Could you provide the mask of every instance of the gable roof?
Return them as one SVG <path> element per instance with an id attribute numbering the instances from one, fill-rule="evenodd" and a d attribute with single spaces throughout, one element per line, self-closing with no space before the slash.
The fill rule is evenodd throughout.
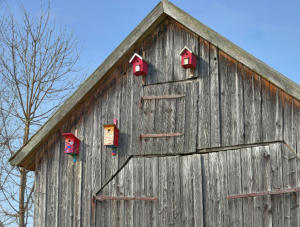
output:
<path id="1" fill-rule="evenodd" d="M 33 171 L 35 167 L 34 166 L 35 154 L 40 144 L 60 126 L 64 121 L 69 113 L 73 111 L 109 71 L 112 67 L 120 61 L 127 53 L 133 49 L 136 43 L 144 38 L 162 21 L 167 17 L 171 17 L 195 33 L 208 41 L 255 72 L 300 101 L 300 86 L 242 49 L 231 42 L 216 32 L 209 28 L 168 1 L 162 0 L 146 17 L 125 39 L 106 59 L 92 74 L 65 102 L 51 117 L 32 137 L 26 145 L 24 146 L 14 155 L 9 160 L 12 165 L 22 166 Z"/>

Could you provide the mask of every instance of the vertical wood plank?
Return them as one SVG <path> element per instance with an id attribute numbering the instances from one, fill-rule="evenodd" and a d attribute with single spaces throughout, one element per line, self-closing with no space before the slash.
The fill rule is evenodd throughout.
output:
<path id="1" fill-rule="evenodd" d="M 253 178 L 253 174 L 251 152 L 252 154 L 252 150 L 251 148 L 241 149 L 241 179 L 242 193 L 244 194 L 253 192 L 252 186 Z M 243 221 L 244 227 L 251 227 L 255 225 L 255 221 L 254 224 L 252 219 L 253 211 L 253 198 L 244 198 L 243 200 L 242 198 L 243 208 Z"/>
<path id="2" fill-rule="evenodd" d="M 180 162 L 175 162 L 179 159 L 171 157 L 166 159 L 167 163 L 166 162 L 167 166 L 167 199 L 166 197 L 167 205 L 166 203 L 167 210 L 166 208 L 167 216 L 167 221 L 166 219 L 167 226 L 174 226 L 175 224 L 175 217 L 177 220 L 177 217 L 175 215 L 175 210 L 176 210 L 175 206 L 174 201 L 176 198 L 174 198 L 175 190 L 174 183 L 175 181 L 174 176 L 175 168 L 177 168 L 180 166 L 175 164 L 179 163 Z"/>
<path id="3" fill-rule="evenodd" d="M 66 199 L 65 197 L 65 202 L 64 206 L 65 206 L 64 226 L 73 226 L 73 220 L 74 216 L 73 209 L 74 189 L 74 168 L 73 157 L 70 157 L 72 156 L 64 154 L 67 156 L 66 163 L 65 167 L 64 174 L 66 174 L 66 186 L 65 184 L 66 189 L 65 193 Z"/>
<path id="4" fill-rule="evenodd" d="M 53 152 L 53 144 L 51 145 L 53 138 L 50 138 L 48 142 L 47 150 L 45 151 L 46 153 L 45 158 L 46 156 L 47 164 L 47 170 L 46 170 L 48 174 L 47 175 L 46 183 L 48 186 L 47 190 L 47 194 L 45 196 L 47 203 L 46 211 L 44 212 L 47 212 L 47 216 L 45 218 L 45 226 L 53 226 L 54 216 L 55 213 L 54 208 L 54 196 L 53 189 L 54 184 L 53 173 L 53 156 L 52 158 Z"/>
<path id="5" fill-rule="evenodd" d="M 238 65 L 236 61 L 225 54 L 219 50 L 220 79 L 221 81 L 221 104 L 222 134 L 222 146 L 228 146 L 232 145 L 241 144 L 244 142 L 243 109 L 243 88 L 242 84 L 243 80 L 243 73 L 241 73 L 241 64 Z"/>
<path id="6" fill-rule="evenodd" d="M 110 222 L 110 226 L 114 227 L 118 226 L 119 216 L 118 211 L 118 207 L 117 205 L 118 201 L 110 201 L 110 215 L 111 213 Z M 110 190 L 107 195 L 116 197 L 117 196 L 117 189 L 119 186 L 119 177 L 117 176 L 111 180 L 109 184 L 110 186 Z"/>
<path id="7" fill-rule="evenodd" d="M 231 195 L 236 194 L 240 194 L 241 192 L 241 175 L 240 154 L 240 150 L 228 150 L 230 151 L 226 151 L 227 155 L 227 159 L 228 163 L 227 167 L 228 175 L 228 194 Z M 235 200 L 230 200 L 228 201 L 229 215 L 230 226 L 242 226 L 243 224 L 243 218 L 242 214 L 243 206 L 242 200 L 237 199 Z"/>
<path id="8" fill-rule="evenodd" d="M 184 133 L 185 129 L 185 125 L 186 123 L 184 119 L 185 119 L 186 113 L 186 100 L 187 96 L 182 98 L 176 99 L 176 104 L 175 123 L 175 127 L 174 132 L 179 132 Z M 185 136 L 180 136 L 182 137 L 175 137 L 174 140 L 173 153 L 182 153 L 189 147 L 185 147 Z M 174 94 L 184 94 L 186 95 L 190 85 L 185 84 L 187 85 L 176 84 L 173 88 L 174 90 Z"/>
<path id="9" fill-rule="evenodd" d="M 297 131 L 299 131 L 299 128 L 297 127 L 298 117 L 299 119 L 299 114 L 297 111 L 297 102 L 294 98 L 292 101 L 292 114 L 291 119 L 292 123 L 291 140 L 292 140 L 291 144 L 294 151 L 295 152 L 289 151 L 289 178 L 290 186 L 293 187 L 297 187 L 298 183 L 299 174 L 298 169 L 298 161 L 295 153 L 297 152 Z M 300 225 L 299 220 L 300 212 L 299 193 L 292 193 L 291 196 L 291 224 L 292 226 L 296 226 Z"/>
<path id="10" fill-rule="evenodd" d="M 258 192 L 262 191 L 262 162 L 261 151 L 260 147 L 255 147 L 251 149 L 253 150 L 252 151 L 253 177 L 253 192 Z M 258 226 L 263 226 L 263 214 L 262 216 L 263 208 L 263 198 L 261 197 L 254 197 L 253 200 L 253 216 L 252 223 L 256 223 L 254 224 Z"/>
<path id="11" fill-rule="evenodd" d="M 183 156 L 181 159 L 181 166 L 182 164 L 181 171 L 182 176 L 181 174 L 182 183 L 181 187 L 182 187 L 181 191 L 182 195 L 182 226 L 193 226 L 194 224 L 194 202 L 193 193 L 194 187 L 193 189 L 193 184 L 194 178 L 193 180 L 193 175 L 191 175 L 192 169 L 192 158 L 194 157 L 188 156 Z"/>
<path id="12" fill-rule="evenodd" d="M 47 191 L 47 206 L 46 225 L 49 226 L 57 226 L 58 222 L 58 196 L 59 190 L 58 192 L 59 184 L 58 186 L 59 178 L 59 163 L 60 151 L 59 140 L 57 137 L 61 136 L 59 135 L 55 135 L 51 138 L 50 143 L 52 145 L 48 147 L 47 153 L 47 158 L 48 162 L 47 167 L 47 176 L 48 174 L 47 181 L 48 188 Z"/>
<path id="13" fill-rule="evenodd" d="M 211 121 L 210 117 L 211 113 L 210 111 L 211 101 L 210 91 L 209 58 L 209 43 L 201 38 L 199 39 L 200 57 L 199 64 L 200 69 L 199 82 L 199 90 L 198 113 L 198 148 L 205 148 L 210 147 L 211 129 L 210 123 Z"/>
<path id="14" fill-rule="evenodd" d="M 81 225 L 81 196 L 82 180 L 81 182 L 82 174 L 82 163 L 83 162 L 79 161 L 74 165 L 74 192 L 73 194 L 74 198 L 73 213 L 73 226 L 76 227 L 80 227 Z"/>
<path id="15" fill-rule="evenodd" d="M 47 142 L 44 146 L 44 148 L 42 154 L 41 161 L 40 166 L 41 164 L 40 173 L 40 185 L 41 183 L 40 190 L 40 200 L 39 205 L 40 213 L 39 211 L 40 221 L 40 227 L 46 224 L 47 203 L 47 194 L 48 190 L 47 179 L 48 181 L 47 168 L 48 163 L 47 160 Z"/>
<path id="16" fill-rule="evenodd" d="M 124 201 L 118 201 L 117 204 L 117 219 L 116 226 L 121 227 L 125 226 L 125 218 L 126 218 L 124 214 L 125 212 L 124 205 Z M 117 196 L 122 196 L 120 197 L 126 196 L 125 193 L 124 188 L 125 190 L 125 184 L 124 171 L 124 167 L 120 172 L 117 177 L 118 177 L 118 185 L 116 185 Z"/>
<path id="17" fill-rule="evenodd" d="M 187 83 L 186 87 L 185 108 L 185 117 L 184 122 L 185 120 L 184 131 L 184 143 L 183 152 L 187 153 L 188 152 L 193 152 L 196 150 L 197 146 L 197 128 L 198 128 L 196 124 L 198 121 L 198 117 L 199 115 L 197 107 L 198 101 L 198 83 L 194 82 L 190 82 L 192 83 Z"/>
<path id="18" fill-rule="evenodd" d="M 204 154 L 202 155 L 201 155 L 202 181 L 203 188 L 202 192 L 203 196 L 203 220 L 204 226 L 210 226 L 212 219 L 211 221 L 210 211 L 212 210 L 211 205 L 212 207 L 211 198 L 212 200 L 212 195 L 210 191 L 209 191 L 211 183 L 209 182 L 211 181 L 209 169 L 210 169 L 209 160 L 209 154 Z"/>
<path id="19" fill-rule="evenodd" d="M 168 133 L 170 132 L 175 133 L 176 121 L 176 99 L 172 99 L 168 100 L 163 98 L 162 102 L 163 116 L 161 116 L 162 120 L 162 126 L 164 129 L 160 131 L 163 133 Z M 162 142 L 161 152 L 164 153 L 173 153 L 174 151 L 174 143 L 175 139 L 174 137 L 170 137 L 168 138 L 164 138 Z M 174 94 L 174 86 L 164 86 L 165 88 L 163 92 L 162 93 L 163 95 Z"/>
<path id="20" fill-rule="evenodd" d="M 203 209 L 202 184 L 202 179 L 201 160 L 201 156 L 199 155 L 192 155 L 194 156 L 190 156 L 191 160 L 191 164 L 193 168 L 191 175 L 192 175 L 193 182 L 193 208 L 194 218 L 194 222 L 193 226 L 198 227 L 203 227 Z M 178 168 L 177 167 L 174 171 L 178 170 Z"/>
<path id="21" fill-rule="evenodd" d="M 281 144 L 272 144 L 271 146 L 270 144 L 271 162 L 271 168 L 272 172 L 271 177 L 271 189 L 274 190 L 282 189 L 283 187 L 282 170 L 283 170 L 281 150 L 282 149 Z M 272 222 L 273 226 L 284 226 L 284 213 L 283 200 L 283 196 L 281 195 L 273 195 L 272 197 L 271 195 L 272 203 Z"/>
<path id="22" fill-rule="evenodd" d="M 181 174 L 180 157 L 176 157 L 174 160 L 172 168 L 172 174 L 173 178 L 172 182 L 168 182 L 169 186 L 171 183 L 173 188 L 172 195 L 172 203 L 173 207 L 172 209 L 174 220 L 173 218 L 174 225 L 172 226 L 178 226 L 178 227 L 182 226 L 182 221 L 181 217 L 182 207 L 181 186 L 180 188 L 181 180 Z"/>
<path id="23" fill-rule="evenodd" d="M 261 148 L 262 170 L 262 186 L 261 191 L 270 191 L 271 189 L 271 161 L 271 156 L 269 148 L 269 146 L 265 146 Z M 272 207 L 271 196 L 264 196 L 263 199 L 263 226 L 272 226 Z"/>
<path id="24" fill-rule="evenodd" d="M 268 81 L 264 79 L 261 79 L 262 89 L 262 134 L 263 138 L 262 138 L 264 142 L 268 142 L 278 140 L 282 140 L 282 106 L 281 102 L 279 98 L 280 93 L 279 89 L 272 84 Z"/>
<path id="25" fill-rule="evenodd" d="M 34 192 L 34 221 L 33 219 L 34 223 L 34 226 L 37 226 L 38 218 L 38 211 L 39 199 L 39 195 L 38 190 L 39 192 L 39 187 L 40 183 L 39 182 L 38 167 L 39 166 L 35 165 L 36 167 L 35 174 L 35 178 L 34 183 L 35 181 Z"/>
<path id="26" fill-rule="evenodd" d="M 40 220 L 40 200 L 41 192 L 40 194 L 41 180 L 41 176 L 40 174 L 41 170 L 41 166 L 39 161 L 40 153 L 37 153 L 35 159 L 35 164 L 36 168 L 35 173 L 35 183 L 34 206 L 34 226 L 38 226 L 39 222 L 40 224 L 39 218 Z"/>
<path id="27" fill-rule="evenodd" d="M 145 182 L 145 196 L 148 197 L 154 197 L 154 191 L 153 172 L 153 168 L 155 168 L 154 163 L 154 162 L 156 158 L 147 158 L 145 161 L 144 184 Z M 153 208 L 153 203 L 147 203 L 146 201 L 145 206 L 145 213 L 143 226 L 153 226 L 153 220 L 155 215 L 154 214 L 155 212 Z"/>
<path id="28" fill-rule="evenodd" d="M 92 169 L 91 172 L 91 191 L 93 196 L 101 187 L 101 146 L 103 137 L 102 136 L 103 125 L 101 120 L 102 110 L 101 106 L 102 102 L 101 98 L 98 98 L 98 100 L 94 102 L 94 110 L 91 116 L 92 117 L 93 125 L 92 139 L 93 141 L 91 149 L 91 156 L 92 156 L 90 160 Z M 75 172 L 77 172 L 77 177 L 79 173 L 81 168 L 82 167 L 77 167 L 78 165 L 76 162 L 75 168 Z M 76 182 L 79 183 L 81 182 Z"/>
<path id="29" fill-rule="evenodd" d="M 209 225 L 214 226 L 221 226 L 221 217 L 220 200 L 223 199 L 220 195 L 222 190 L 222 193 L 224 193 L 223 189 L 220 188 L 220 183 L 219 185 L 220 180 L 219 176 L 220 172 L 219 167 L 218 153 L 212 153 L 208 155 L 209 157 L 209 162 L 208 166 L 205 167 L 210 169 L 209 170 L 210 183 L 208 193 L 209 191 L 209 197 L 211 206 L 209 211 L 210 215 L 208 215 L 209 219 Z"/>
<path id="30" fill-rule="evenodd" d="M 261 81 L 259 76 L 248 70 L 245 70 L 244 88 L 244 92 L 245 114 L 244 113 L 245 119 L 245 143 L 256 143 L 261 142 L 262 133 L 261 124 L 262 120 L 261 111 Z"/>
<path id="31" fill-rule="evenodd" d="M 120 112 L 119 127 L 120 131 L 119 140 L 119 148 L 117 149 L 119 162 L 119 168 L 126 162 L 129 156 L 131 145 L 130 146 L 131 134 L 131 126 L 132 128 L 131 119 L 131 113 L 132 109 L 130 108 L 131 104 L 131 82 L 129 81 L 133 78 L 131 78 L 129 70 L 131 70 L 131 67 L 125 66 L 122 72 L 122 88 L 120 102 Z"/>
<path id="32" fill-rule="evenodd" d="M 293 126 L 296 122 L 296 117 L 293 113 L 293 101 L 292 97 L 288 96 L 288 95 L 284 93 L 282 98 L 283 102 L 283 111 L 284 121 L 283 134 L 284 140 L 292 149 L 296 150 L 296 136 L 294 132 Z M 284 179 L 284 187 L 286 188 L 295 187 L 297 184 L 297 167 L 296 158 L 295 154 L 285 147 L 283 147 L 284 168 L 283 173 Z M 286 209 L 290 209 L 287 212 L 285 225 L 295 226 L 299 225 L 298 224 L 298 214 L 299 210 L 297 202 L 297 193 L 292 193 L 284 196 L 286 205 Z"/>
<path id="33" fill-rule="evenodd" d="M 105 150 L 102 150 L 103 136 L 103 126 L 105 123 L 103 122 L 102 113 L 103 101 L 103 97 L 101 97 L 95 102 L 94 121 L 94 129 L 93 138 L 94 142 L 93 145 L 93 149 L 92 156 L 93 154 L 92 163 L 93 168 L 92 171 L 92 178 L 93 186 L 92 191 L 93 197 L 101 187 L 102 185 L 102 154 Z M 80 183 L 81 179 L 79 182 Z"/>
<path id="34" fill-rule="evenodd" d="M 209 62 L 210 84 L 210 100 L 211 98 L 210 107 L 210 111 L 211 115 L 210 118 L 211 142 L 211 147 L 218 147 L 221 145 L 220 130 L 220 107 L 219 76 L 219 68 L 218 53 L 218 49 L 210 43 L 210 51 L 209 55 L 210 57 Z"/>
<path id="35" fill-rule="evenodd" d="M 228 166 L 227 162 L 228 164 L 227 152 L 220 152 L 219 157 L 219 164 L 220 180 L 219 185 L 220 183 L 220 189 L 223 190 L 224 193 L 221 194 L 220 206 L 221 210 L 221 226 L 230 226 L 229 221 L 229 210 L 228 201 L 226 198 L 226 193 L 228 190 Z"/>
<path id="36" fill-rule="evenodd" d="M 82 225 L 85 226 L 90 226 L 91 224 L 91 209 L 92 187 L 92 171 L 93 143 L 97 141 L 93 141 L 94 124 L 94 120 L 93 115 L 94 117 L 95 106 L 92 106 L 94 107 L 87 109 L 90 110 L 86 112 L 84 118 L 85 118 L 84 127 L 85 127 L 83 136 L 84 146 L 83 171 L 83 175 L 84 175 L 82 183 L 83 183 L 82 192 L 82 218 Z"/>
<path id="37" fill-rule="evenodd" d="M 282 146 L 282 174 L 283 184 L 283 188 L 290 188 L 289 179 L 289 153 L 288 149 L 284 146 Z M 291 202 L 290 198 L 291 198 L 290 194 L 284 194 L 283 197 L 284 215 L 284 225 L 282 226 L 290 226 L 291 220 L 291 209 L 290 211 L 291 206 Z"/>
<path id="38" fill-rule="evenodd" d="M 163 158 L 159 158 L 159 183 L 160 181 L 159 188 L 159 205 L 160 203 L 159 210 L 159 225 L 157 226 L 167 226 L 167 213 L 168 209 L 167 204 L 167 158 L 165 157 L 161 157 Z"/>
<path id="39" fill-rule="evenodd" d="M 143 126 L 143 133 L 148 134 L 155 132 L 154 128 L 155 122 L 155 110 L 156 112 L 155 105 L 155 101 L 153 100 L 144 100 L 142 105 L 143 111 L 143 118 L 142 122 Z M 153 151 L 153 147 L 154 139 L 152 138 L 146 138 L 141 140 L 143 153 L 146 154 L 150 154 L 155 151 Z M 144 89 L 146 90 L 144 91 L 146 95 L 155 93 L 154 92 L 153 89 L 155 89 L 155 87 L 154 86 L 150 86 Z"/>
<path id="40" fill-rule="evenodd" d="M 136 197 L 140 197 L 144 196 L 144 169 L 144 158 L 134 158 L 133 163 L 133 185 L 134 191 L 133 196 Z M 143 227 L 144 222 L 143 221 L 145 213 L 144 212 L 145 205 L 145 201 L 134 201 L 133 210 L 134 215 L 133 218 L 133 226 L 139 226 Z"/>
<path id="41" fill-rule="evenodd" d="M 103 137 L 104 131 L 103 126 L 104 124 L 108 124 L 108 120 L 107 113 L 109 106 L 109 97 L 108 86 L 103 89 L 102 102 L 101 110 L 102 108 L 101 115 L 101 121 L 103 125 L 100 127 L 102 127 L 101 131 L 102 136 L 101 147 L 101 185 L 104 185 L 106 182 L 108 173 L 106 172 L 109 171 L 105 168 L 110 165 L 107 165 L 107 160 L 111 154 L 110 152 L 110 148 L 107 148 L 103 143 Z"/>
<path id="42" fill-rule="evenodd" d="M 244 127 L 244 117 L 245 119 L 244 112 L 244 96 L 243 98 L 244 93 L 243 86 L 244 78 L 244 74 L 243 65 L 239 63 L 237 63 L 236 70 L 236 72 L 234 76 L 234 94 L 232 94 L 233 103 L 232 120 L 233 118 L 232 132 L 234 136 L 232 144 L 244 144 L 244 134 L 245 136 Z"/>
<path id="43" fill-rule="evenodd" d="M 143 96 L 142 82 L 142 78 L 131 75 L 133 77 L 131 87 L 132 85 L 131 102 L 131 116 L 130 120 L 132 125 L 131 128 L 131 154 L 141 154 L 141 146 L 140 137 L 139 137 L 142 130 L 141 128 L 142 126 L 140 122 L 142 118 L 142 110 L 139 108 L 140 104 L 141 97 Z"/>
<path id="44" fill-rule="evenodd" d="M 125 187 L 124 192 L 126 196 L 133 196 L 133 179 L 134 181 L 133 172 L 133 160 L 131 159 L 128 163 L 126 167 L 124 167 L 124 171 Z M 129 227 L 133 226 L 133 220 L 134 214 L 133 207 L 134 201 L 124 201 L 124 206 L 125 214 L 124 212 L 125 220 L 125 225 L 123 226 Z"/>
<path id="45" fill-rule="evenodd" d="M 296 130 L 295 130 L 297 146 L 296 144 L 296 151 L 298 156 L 300 152 L 300 129 L 299 131 L 300 125 L 300 102 L 296 100 L 294 100 L 294 107 L 293 109 L 294 113 L 297 117 L 297 118 L 294 124 Z M 298 158 L 296 159 L 297 167 L 297 187 L 299 187 L 300 185 L 300 159 Z M 300 206 L 300 197 L 298 194 L 297 198 L 297 202 L 299 205 Z M 300 214 L 298 214 L 298 223 L 300 223 Z M 300 208 L 300 207 L 298 207 L 299 210 Z"/>

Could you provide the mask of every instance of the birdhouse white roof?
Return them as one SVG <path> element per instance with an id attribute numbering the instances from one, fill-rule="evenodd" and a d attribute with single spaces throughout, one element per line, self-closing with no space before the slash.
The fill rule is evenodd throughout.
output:
<path id="1" fill-rule="evenodd" d="M 182 53 L 186 50 L 187 50 L 192 53 L 194 53 L 186 46 L 180 51 L 180 55 L 182 55 Z"/>
<path id="2" fill-rule="evenodd" d="M 141 59 L 142 61 L 143 59 L 140 55 L 139 56 L 136 52 L 131 58 L 129 62 L 130 64 L 132 62 L 135 57 L 137 57 Z"/>

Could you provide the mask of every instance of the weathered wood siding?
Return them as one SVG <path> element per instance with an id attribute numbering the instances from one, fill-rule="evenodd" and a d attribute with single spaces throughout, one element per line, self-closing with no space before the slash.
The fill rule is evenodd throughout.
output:
<path id="1" fill-rule="evenodd" d="M 96 216 L 96 226 L 196 226 L 203 227 L 202 188 L 202 172 L 200 155 L 190 155 L 188 156 L 156 157 L 150 158 L 132 158 L 116 177 L 105 186 L 99 195 L 135 197 L 158 197 L 158 201 L 105 201 L 97 202 L 97 214 L 102 214 Z M 105 211 L 107 215 L 102 215 Z"/>
<path id="2" fill-rule="evenodd" d="M 111 207 L 106 209 L 97 207 L 96 216 L 105 227 L 110 220 L 115 227 L 122 223 L 127 226 L 143 222 L 143 226 L 155 226 L 171 223 L 173 219 L 180 218 L 179 223 L 201 223 L 205 226 L 231 226 L 247 220 L 247 215 L 264 223 L 271 219 L 275 226 L 281 226 L 283 220 L 285 226 L 297 226 L 300 221 L 299 208 L 300 199 L 299 193 L 271 198 L 246 199 L 231 202 L 214 200 L 223 195 L 223 190 L 232 193 L 299 186 L 299 160 L 292 153 L 284 153 L 273 157 L 273 149 L 269 148 L 270 156 L 276 160 L 261 157 L 261 147 L 202 155 L 199 166 L 190 163 L 181 157 L 144 159 L 143 156 L 187 155 L 246 144 L 258 146 L 266 142 L 283 141 L 299 154 L 300 140 L 300 105 L 298 101 L 262 78 L 219 49 L 171 19 L 166 19 L 158 28 L 142 41 L 116 65 L 91 93 L 84 103 L 80 104 L 66 120 L 65 124 L 41 147 L 36 159 L 35 218 L 35 226 L 91 226 L 92 220 L 91 198 L 99 191 L 113 194 L 130 193 L 137 195 L 144 191 L 149 196 L 155 189 L 162 198 L 156 207 L 143 201 L 139 204 L 116 202 L 104 205 Z M 120 146 L 117 150 L 117 156 L 111 156 L 111 149 L 103 146 L 103 124 L 112 123 L 113 118 L 118 118 L 120 131 Z M 81 142 L 80 153 L 77 163 L 73 163 L 72 157 L 63 153 L 64 143 L 60 133 L 76 131 Z M 146 78 L 133 76 L 128 60 L 135 51 L 144 57 L 149 64 L 149 73 Z M 179 52 L 185 45 L 194 51 L 197 56 L 197 67 L 195 72 L 181 68 Z M 192 180 L 194 184 L 203 183 L 202 188 L 196 188 L 186 183 L 188 190 L 198 190 L 199 200 L 203 197 L 205 211 L 197 216 L 192 213 L 202 209 L 202 204 L 185 204 L 195 192 L 181 191 L 185 181 Z M 162 133 L 182 133 L 181 136 L 165 138 L 140 138 L 140 134 L 159 134 Z M 140 101 L 144 96 L 169 96 L 182 95 L 183 97 L 168 99 L 164 98 Z M 174 211 L 159 212 L 164 206 L 177 207 Z M 173 169 L 169 160 L 177 164 L 179 169 Z M 255 178 L 262 170 L 266 175 L 261 178 Z M 111 184 L 111 179 L 121 186 L 117 188 Z M 188 206 L 179 213 L 178 203 L 182 207 Z M 190 178 L 183 178 L 182 174 L 192 174 Z M 126 163 L 133 157 L 139 161 Z M 228 208 L 227 214 L 221 212 L 224 207 Z M 145 221 L 140 216 L 150 214 Z M 222 215 L 211 216 L 207 211 Z M 141 168 L 143 172 L 135 172 L 135 168 Z M 236 179 L 241 178 L 241 182 L 230 182 Z M 269 219 L 260 219 L 266 214 Z M 158 165 L 166 169 L 156 169 Z M 267 172 L 266 168 L 271 168 L 271 172 Z M 194 172 L 200 167 L 200 172 Z M 241 170 L 248 168 L 249 172 Z M 281 220 L 280 215 L 286 217 Z M 222 223 L 217 225 L 209 223 Z M 139 217 L 138 212 L 143 212 Z"/>
<path id="3" fill-rule="evenodd" d="M 133 157 L 121 171 L 99 192 L 97 196 L 134 197 L 157 197 L 158 201 L 97 201 L 95 222 L 96 226 L 232 226 L 299 226 L 299 218 L 297 214 L 297 204 L 287 208 L 283 200 L 294 200 L 295 194 L 277 195 L 235 199 L 227 200 L 228 195 L 244 194 L 252 192 L 261 192 L 292 187 L 289 185 L 284 187 L 284 182 L 298 182 L 295 175 L 286 180 L 284 176 L 291 174 L 285 165 L 287 156 L 294 157 L 295 155 L 287 146 L 281 143 L 273 143 L 268 145 L 242 148 L 204 154 L 193 154 L 184 156 L 148 157 Z M 287 212 L 296 214 L 286 217 Z"/>

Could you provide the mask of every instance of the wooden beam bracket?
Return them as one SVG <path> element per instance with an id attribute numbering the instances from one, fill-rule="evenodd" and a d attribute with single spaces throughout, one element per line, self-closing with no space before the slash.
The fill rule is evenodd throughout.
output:
<path id="1" fill-rule="evenodd" d="M 260 196 L 273 195 L 287 194 L 289 193 L 300 192 L 300 187 L 295 187 L 297 188 L 282 189 L 271 191 L 260 192 L 254 193 L 241 194 L 237 195 L 233 195 L 227 196 L 227 198 L 228 200 L 233 199 L 243 198 L 254 197 Z"/>
<path id="2" fill-rule="evenodd" d="M 140 139 L 147 138 L 154 138 L 169 137 L 173 137 L 182 136 L 185 134 L 183 133 L 164 133 L 162 134 L 142 134 L 140 135 Z"/>

